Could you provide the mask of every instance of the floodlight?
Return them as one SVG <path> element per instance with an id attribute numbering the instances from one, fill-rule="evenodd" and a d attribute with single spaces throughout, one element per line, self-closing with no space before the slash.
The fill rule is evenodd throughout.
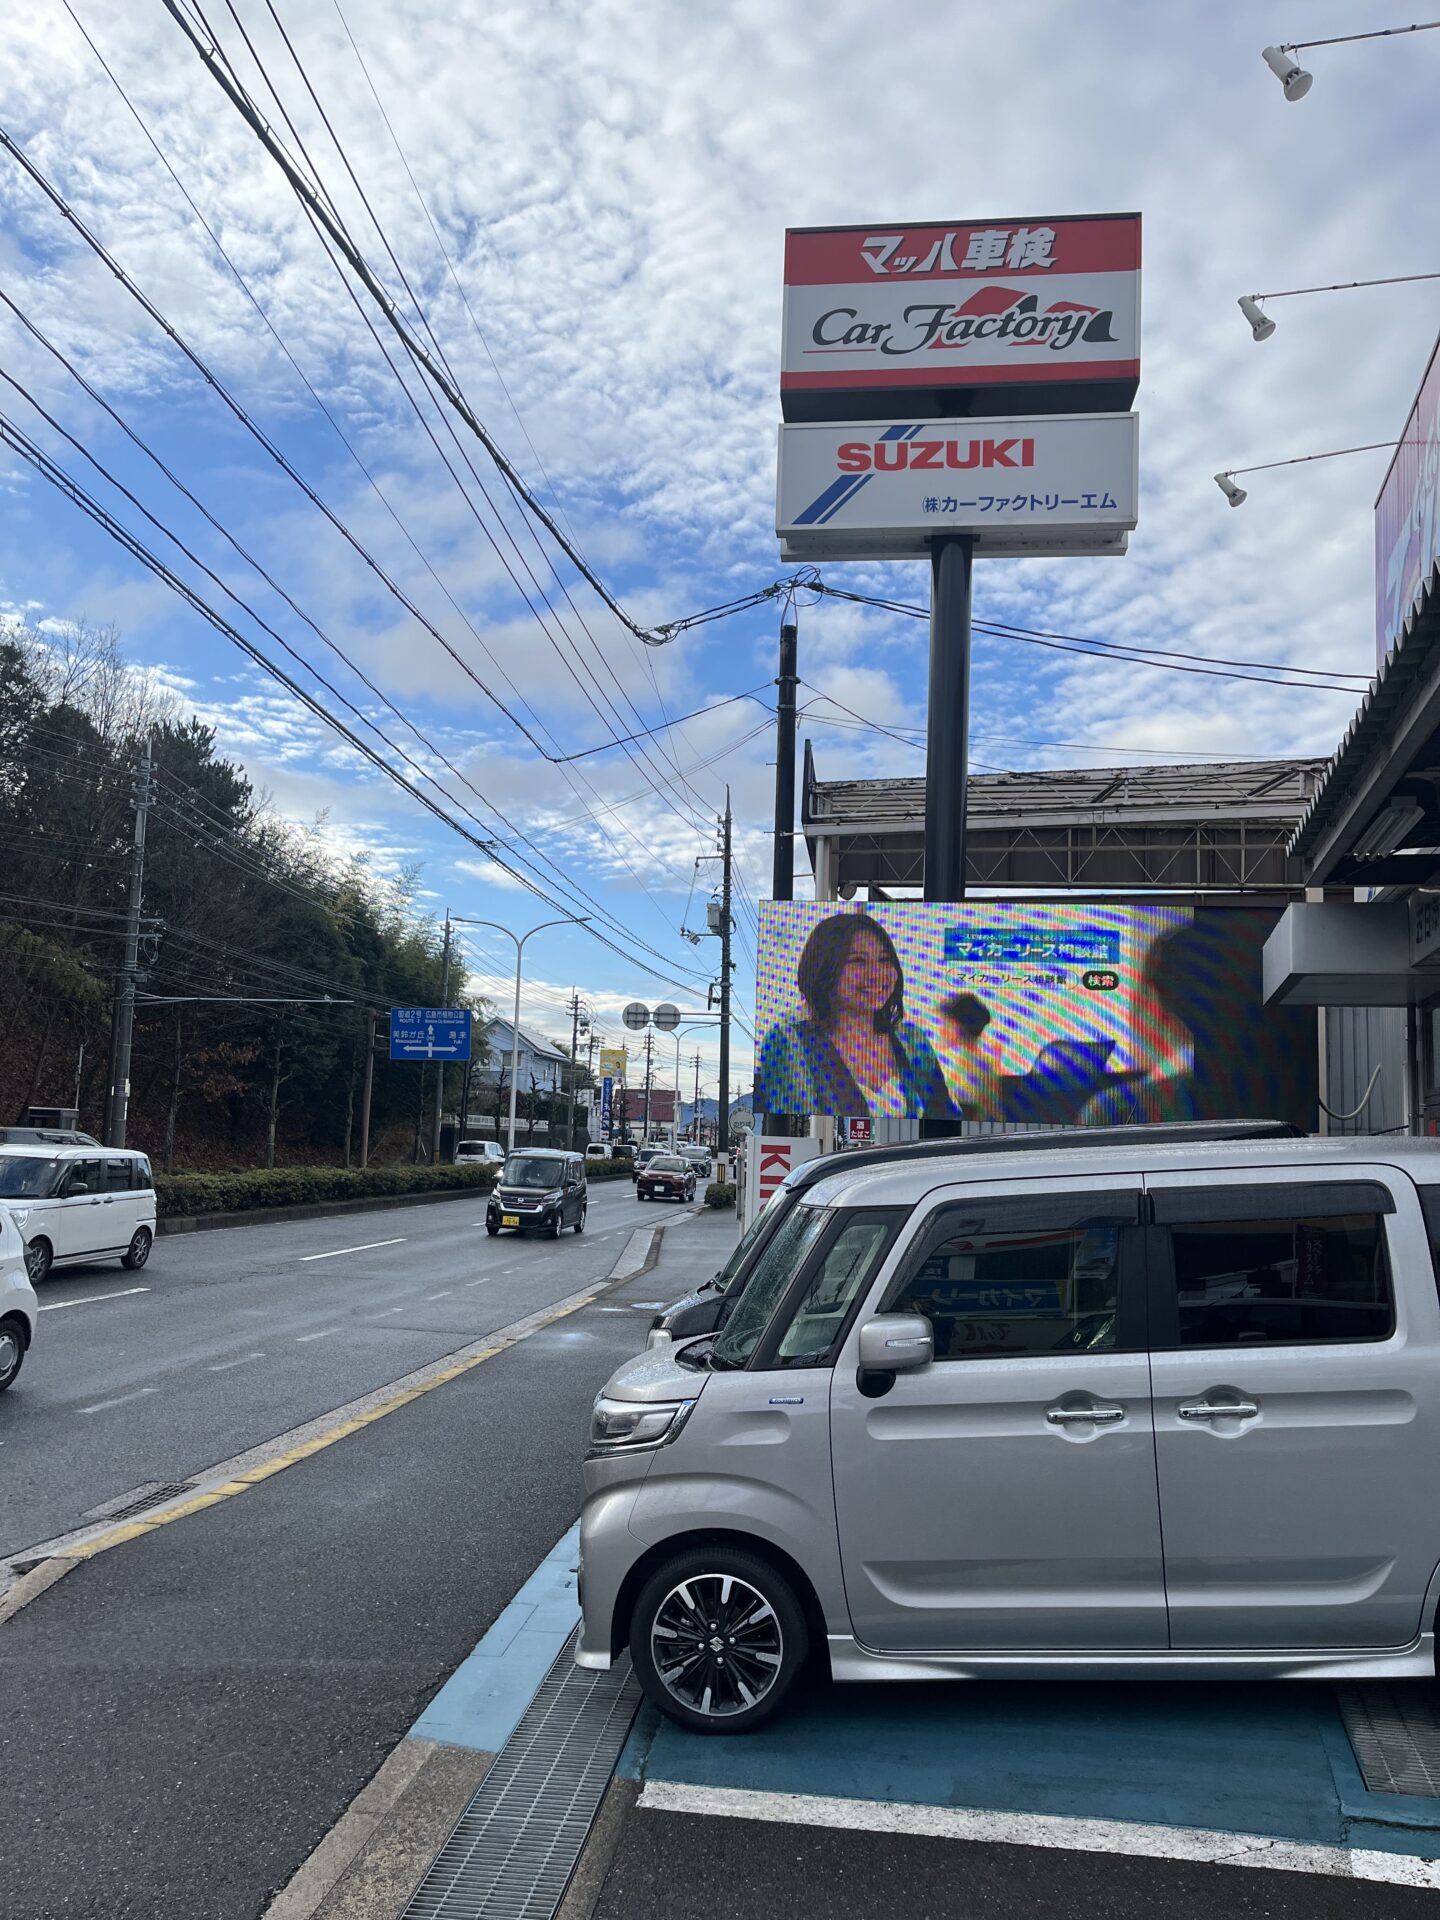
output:
<path id="1" fill-rule="evenodd" d="M 1221 472 L 1214 475 L 1215 482 L 1224 494 L 1231 507 L 1237 507 L 1245 501 L 1248 496 L 1246 491 L 1238 486 L 1229 472 Z"/>
<path id="2" fill-rule="evenodd" d="M 1253 336 L 1256 341 L 1267 340 L 1276 330 L 1276 322 L 1267 315 L 1261 306 L 1258 296 L 1248 295 L 1239 297 L 1238 304 L 1242 313 L 1250 324 Z"/>
<path id="3" fill-rule="evenodd" d="M 1276 46 L 1264 48 L 1262 58 L 1281 82 L 1287 101 L 1297 101 L 1307 94 L 1313 83 L 1313 75 L 1299 66 L 1290 53 Z"/>

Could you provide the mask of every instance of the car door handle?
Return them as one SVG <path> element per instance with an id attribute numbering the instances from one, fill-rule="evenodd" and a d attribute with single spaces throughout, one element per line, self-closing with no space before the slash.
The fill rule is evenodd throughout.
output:
<path id="1" fill-rule="evenodd" d="M 1047 1409 L 1045 1416 L 1047 1423 L 1059 1426 L 1083 1423 L 1100 1425 L 1113 1424 L 1125 1419 L 1125 1408 L 1119 1405 L 1099 1405 L 1088 1407 L 1052 1407 Z"/>
<path id="2" fill-rule="evenodd" d="M 1206 1420 L 1227 1416 L 1242 1419 L 1256 1418 L 1261 1410 L 1256 1403 L 1248 1401 L 1222 1402 L 1197 1401 L 1179 1404 L 1176 1410 L 1180 1419 L 1190 1421 Z"/>

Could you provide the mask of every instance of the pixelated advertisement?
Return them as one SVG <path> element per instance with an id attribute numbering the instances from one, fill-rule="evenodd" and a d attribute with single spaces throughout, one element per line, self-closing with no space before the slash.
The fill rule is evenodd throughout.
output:
<path id="1" fill-rule="evenodd" d="M 760 902 L 755 1100 L 756 1111 L 1049 1125 L 1108 1124 L 1223 1118 L 1281 1118 L 1313 1131 L 1317 1117 L 1317 1052 L 1314 1011 L 1261 1006 L 1261 950 L 1278 910 L 1118 902 L 976 900 L 958 904 L 895 902 L 857 908 L 810 902 Z"/>

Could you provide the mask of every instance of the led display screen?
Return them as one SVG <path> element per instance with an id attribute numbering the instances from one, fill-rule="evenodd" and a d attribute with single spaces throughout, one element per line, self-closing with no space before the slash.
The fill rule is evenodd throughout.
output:
<path id="1" fill-rule="evenodd" d="M 851 907 L 811 902 L 760 902 L 755 1103 L 758 1112 L 1064 1125 L 1261 1117 L 1290 1120 L 1310 1131 L 1317 1125 L 1317 1048 L 1314 1010 L 1261 1006 L 1261 950 L 1279 910 L 1114 902 L 974 900 L 959 904 L 900 902 Z"/>

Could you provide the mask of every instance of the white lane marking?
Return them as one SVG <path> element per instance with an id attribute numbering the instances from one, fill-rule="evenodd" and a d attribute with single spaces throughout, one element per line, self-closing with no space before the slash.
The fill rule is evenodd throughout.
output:
<path id="1" fill-rule="evenodd" d="M 124 1395 L 78 1409 L 81 1414 L 92 1414 L 118 1407 L 145 1396 L 157 1393 L 159 1389 L 152 1387 L 145 1387 Z"/>
<path id="2" fill-rule="evenodd" d="M 210 1371 L 223 1371 L 264 1359 L 266 1354 L 257 1351 L 225 1363 L 212 1364 L 206 1368 Z"/>
<path id="3" fill-rule="evenodd" d="M 296 1344 L 303 1343 L 336 1334 L 342 1329 L 338 1327 L 333 1327 L 296 1337 Z"/>
<path id="4" fill-rule="evenodd" d="M 367 1317 L 386 1317 L 386 1316 L 404 1312 L 405 1308 L 402 1306 L 396 1306 Z"/>
<path id="5" fill-rule="evenodd" d="M 100 1296 L 92 1296 L 43 1304 L 38 1308 L 39 1312 L 62 1310 L 66 1308 L 91 1304 L 101 1304 L 113 1300 L 139 1294 L 146 1294 L 151 1290 L 147 1287 L 140 1286 L 118 1290 L 108 1295 Z"/>
<path id="6" fill-rule="evenodd" d="M 467 1288 L 476 1286 L 487 1283 L 489 1277 L 485 1276 L 464 1284 Z"/>
<path id="7" fill-rule="evenodd" d="M 453 1292 L 453 1289 L 445 1289 L 427 1296 L 426 1299 L 432 1301 L 447 1297 Z"/>
<path id="8" fill-rule="evenodd" d="M 709 1815 L 837 1829 L 1188 1861 L 1440 1887 L 1440 1862 L 1417 1856 L 1297 1842 L 1260 1835 L 1067 1816 L 1054 1816 L 681 1784 L 649 1779 L 637 1801 L 640 1809 Z"/>
<path id="9" fill-rule="evenodd" d="M 365 1243 L 359 1246 L 344 1248 L 300 1257 L 301 1263 L 312 1262 L 404 1243 L 406 1237 L 402 1236 L 373 1243 Z"/>

